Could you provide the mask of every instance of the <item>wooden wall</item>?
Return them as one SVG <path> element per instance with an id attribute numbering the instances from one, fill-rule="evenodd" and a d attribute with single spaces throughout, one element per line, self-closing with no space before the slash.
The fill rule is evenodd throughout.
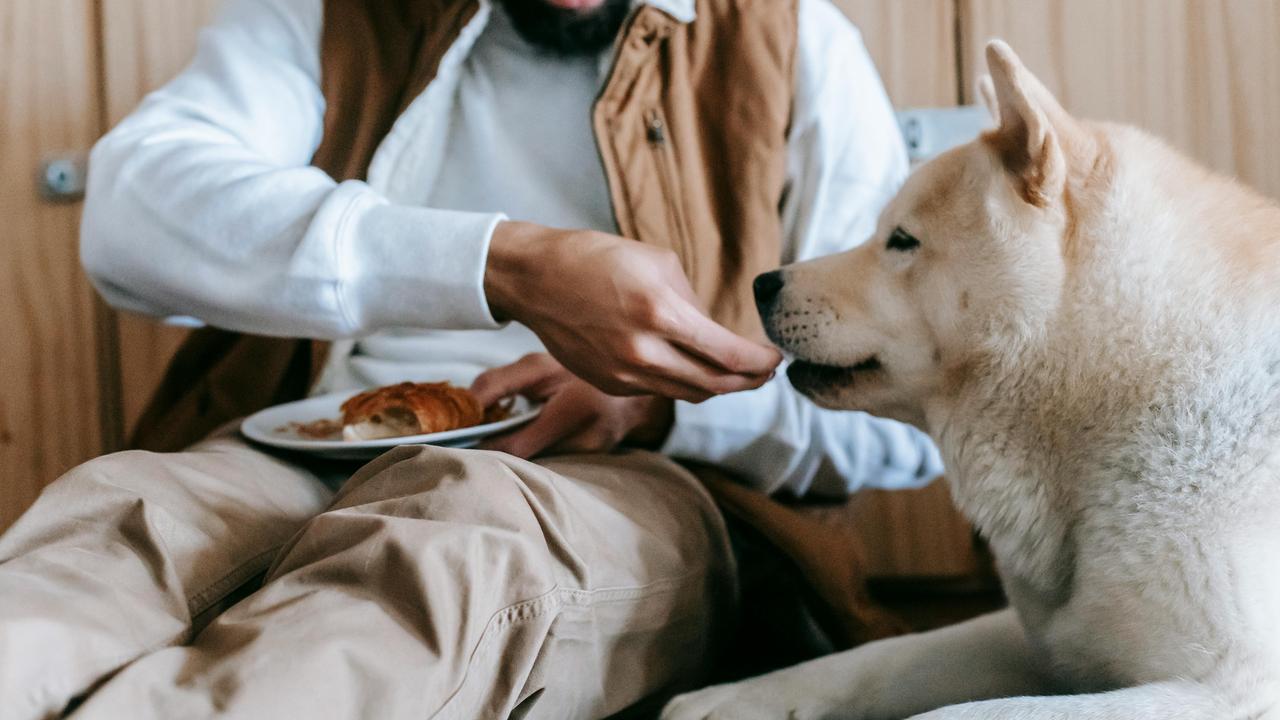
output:
<path id="1" fill-rule="evenodd" d="M 111 0 L 103 4 L 101 24 L 104 70 L 103 96 L 108 127 L 115 124 L 132 110 L 146 93 L 164 83 L 189 62 L 195 47 L 199 28 L 211 18 L 219 4 L 218 0 L 182 0 L 178 2 L 159 0 Z M 127 437 L 159 380 L 169 360 L 186 334 L 186 330 L 160 324 L 153 319 L 129 313 L 118 313 L 118 363 L 122 389 L 117 415 L 123 434 Z"/>
<path id="2" fill-rule="evenodd" d="M 975 68 L 960 79 L 971 88 L 988 38 L 1003 37 L 1071 113 L 1077 116 L 1134 123 L 1159 135 L 1209 167 L 1237 176 L 1274 197 L 1280 197 L 1280 3 L 1275 0 L 959 0 L 965 66 Z"/>
<path id="3" fill-rule="evenodd" d="M 897 107 L 948 106 L 960 103 L 957 69 L 956 21 L 954 0 L 833 0 L 859 28 L 864 43 L 875 63 L 892 101 Z"/>
<path id="4" fill-rule="evenodd" d="M 41 202 L 36 172 L 45 158 L 88 147 L 99 132 L 93 4 L 87 0 L 5 0 L 0 9 L 0 351 L 0 530 L 10 524 L 49 480 L 101 449 L 103 425 L 101 414 L 103 380 L 98 363 L 104 312 L 79 269 L 76 238 L 80 205 Z"/>

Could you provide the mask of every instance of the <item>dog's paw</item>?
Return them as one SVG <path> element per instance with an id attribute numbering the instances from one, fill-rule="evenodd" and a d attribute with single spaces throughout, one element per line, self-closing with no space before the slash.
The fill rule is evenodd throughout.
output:
<path id="1" fill-rule="evenodd" d="M 730 718 L 739 718 L 743 720 L 761 719 L 775 716 L 755 711 L 760 709 L 743 708 L 740 684 L 729 684 L 710 687 L 675 697 L 663 710 L 660 720 L 726 720 Z"/>
<path id="2" fill-rule="evenodd" d="M 816 720 L 827 715 L 816 706 L 814 696 L 806 697 L 796 688 L 757 680 L 716 686 L 678 696 L 667 705 L 661 716 L 661 720 Z"/>

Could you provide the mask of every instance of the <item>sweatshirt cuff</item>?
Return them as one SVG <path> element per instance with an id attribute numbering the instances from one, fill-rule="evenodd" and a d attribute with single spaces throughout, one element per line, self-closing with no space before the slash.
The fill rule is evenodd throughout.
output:
<path id="1" fill-rule="evenodd" d="M 491 313 L 484 291 L 484 277 L 491 237 L 496 225 L 507 218 L 502 214 L 443 210 L 390 204 L 377 196 L 351 209 L 345 228 L 339 231 L 336 252 L 340 279 L 338 297 L 342 311 L 358 334 L 391 327 L 438 329 L 491 329 L 501 327 Z"/>

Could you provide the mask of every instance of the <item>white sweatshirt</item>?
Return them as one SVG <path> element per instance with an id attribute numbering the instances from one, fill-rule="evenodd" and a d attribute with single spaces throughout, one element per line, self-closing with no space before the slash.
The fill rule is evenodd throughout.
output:
<path id="1" fill-rule="evenodd" d="M 495 323 L 482 290 L 491 230 L 504 218 L 616 232 L 589 121 L 592 101 L 607 76 L 611 57 L 564 60 L 540 55 L 517 36 L 487 0 L 442 61 L 436 78 L 400 117 L 373 157 L 366 182 L 337 182 L 308 164 L 321 136 L 324 102 L 319 86 L 322 0 L 229 0 L 215 24 L 203 31 L 193 64 L 102 139 L 93 150 L 82 230 L 82 260 L 95 285 L 114 306 L 158 316 L 188 317 L 236 331 L 338 340 L 315 393 L 411 379 L 468 379 L 483 368 L 508 363 L 542 346 L 526 327 Z M 877 213 L 906 175 L 906 155 L 890 106 L 857 32 L 827 0 L 801 0 L 796 91 L 789 141 L 788 181 L 783 207 L 783 263 L 845 250 L 872 234 Z M 862 487 L 915 487 L 942 471 L 937 450 L 920 432 L 892 421 L 818 409 L 796 393 L 780 375 L 762 388 L 693 404 L 677 403 L 675 423 L 663 453 L 725 466 L 762 490 L 840 494 Z M 644 0 L 686 23 L 694 18 L 694 0 Z"/>

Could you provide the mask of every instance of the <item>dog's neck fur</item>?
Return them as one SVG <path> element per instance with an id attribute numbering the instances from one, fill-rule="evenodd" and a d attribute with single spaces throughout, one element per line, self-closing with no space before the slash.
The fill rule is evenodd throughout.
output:
<path id="1" fill-rule="evenodd" d="M 1280 261 L 1280 210 L 1239 188 L 1224 194 L 1238 199 L 1236 208 L 1210 204 L 1186 191 L 1187 184 L 1158 180 L 1188 175 L 1225 184 L 1134 129 L 1104 128 L 1098 134 L 1108 140 L 1098 152 L 1123 156 L 1102 161 L 1110 179 L 1090 191 L 1107 193 L 1102 212 L 1071 218 L 1063 246 L 1069 265 L 1059 308 L 1036 337 L 1010 338 L 1001 355 L 1011 360 L 987 359 L 952 396 L 936 400 L 925 414 L 947 462 L 955 500 L 990 541 L 1006 575 L 1014 579 L 1039 578 L 1035 585 L 1010 590 L 1035 595 L 1049 609 L 1070 597 L 1076 549 L 1069 518 L 1088 517 L 1091 504 L 1127 505 L 1152 492 L 1186 501 L 1160 505 L 1168 511 L 1221 515 L 1221 502 L 1241 503 L 1240 478 L 1254 468 L 1269 479 L 1257 483 L 1259 492 L 1275 492 L 1280 408 L 1280 322 L 1272 311 L 1230 289 L 1250 273 L 1231 256 L 1251 253 Z M 1270 249 L 1244 250 L 1254 239 L 1233 234 L 1271 233 Z M 1129 217 L 1168 218 L 1161 226 L 1127 226 Z M 1204 237 L 1207 228 L 1229 233 L 1229 237 Z M 1184 288 L 1181 293 L 1153 292 L 1170 286 Z M 965 428 L 949 421 L 952 417 L 970 419 Z M 1223 313 L 1232 313 L 1233 322 L 1220 322 Z M 1140 203 L 1147 212 L 1131 212 Z"/>

